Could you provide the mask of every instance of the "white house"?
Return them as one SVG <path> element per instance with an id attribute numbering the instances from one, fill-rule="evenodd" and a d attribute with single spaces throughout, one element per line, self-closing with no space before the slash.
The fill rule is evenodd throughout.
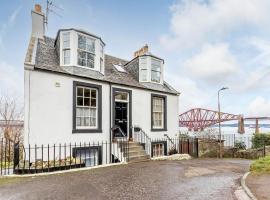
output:
<path id="1" fill-rule="evenodd" d="M 134 137 L 134 126 L 140 127 L 150 138 L 161 138 L 166 134 L 170 137 L 175 137 L 178 132 L 178 103 L 179 93 L 164 80 L 164 60 L 150 53 L 147 46 L 136 52 L 134 58 L 129 61 L 105 54 L 105 42 L 98 36 L 81 29 L 70 28 L 58 30 L 55 38 L 45 37 L 44 23 L 45 17 L 40 8 L 38 4 L 32 12 L 32 33 L 24 65 L 25 112 L 24 135 L 24 145 L 56 144 L 73 142 L 104 141 L 113 141 L 112 129 L 116 124 L 121 128 L 123 137 L 127 137 L 132 141 Z"/>

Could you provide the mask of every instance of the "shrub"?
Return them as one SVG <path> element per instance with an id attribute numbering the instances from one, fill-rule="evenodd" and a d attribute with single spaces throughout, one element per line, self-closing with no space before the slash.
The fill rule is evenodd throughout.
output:
<path id="1" fill-rule="evenodd" d="M 269 133 L 267 134 L 255 134 L 252 138 L 252 148 L 259 148 L 264 146 L 265 144 L 266 146 L 270 145 L 270 135 Z"/>
<path id="2" fill-rule="evenodd" d="M 234 145 L 235 148 L 239 150 L 245 150 L 246 148 L 246 146 L 245 142 L 241 141 L 236 141 Z"/>

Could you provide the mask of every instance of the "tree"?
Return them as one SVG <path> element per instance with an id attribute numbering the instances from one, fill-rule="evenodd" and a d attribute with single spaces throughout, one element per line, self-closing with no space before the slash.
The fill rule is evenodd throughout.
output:
<path id="1" fill-rule="evenodd" d="M 19 106 L 18 101 L 14 98 L 6 96 L 0 96 L 0 133 L 0 137 L 10 141 L 12 142 L 16 142 L 22 139 L 23 125 L 23 110 L 21 106 Z"/>

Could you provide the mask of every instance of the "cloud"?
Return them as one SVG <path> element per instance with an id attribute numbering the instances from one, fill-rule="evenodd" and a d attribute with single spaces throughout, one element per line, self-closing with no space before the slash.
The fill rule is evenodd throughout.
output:
<path id="1" fill-rule="evenodd" d="M 20 6 L 14 10 L 11 14 L 7 20 L 7 22 L 3 24 L 2 25 L 0 28 L 0 49 L 3 49 L 4 47 L 4 43 L 3 45 L 4 38 L 7 33 L 8 29 L 13 25 L 18 15 L 20 10 L 21 10 L 21 6 Z"/>
<path id="2" fill-rule="evenodd" d="M 251 102 L 250 103 L 248 107 L 248 114 L 253 117 L 260 116 L 270 116 L 270 101 L 260 96 L 258 96 Z"/>
<path id="3" fill-rule="evenodd" d="M 253 28 L 258 27 L 262 27 L 265 29 L 264 25 L 266 24 L 270 16 L 269 10 L 270 2 L 269 0 L 228 0 L 224 1 L 218 0 L 201 1 L 195 0 L 182 0 L 171 6 L 172 17 L 170 23 L 170 32 L 160 37 L 160 41 L 163 46 L 170 50 L 191 48 L 199 45 L 206 40 L 211 41 L 220 41 L 221 38 L 224 38 L 234 31 L 242 31 L 246 27 Z"/>
<path id="4" fill-rule="evenodd" d="M 3 61 L 0 61 L 0 84 L 1 82 L 0 89 L 0 94 L 10 95 L 18 97 L 22 97 L 23 95 L 23 77 L 17 69 L 15 69 L 15 67 Z"/>
<path id="5" fill-rule="evenodd" d="M 228 44 L 223 43 L 221 44 L 212 45 L 208 44 L 202 47 L 201 51 L 197 54 L 187 59 L 184 63 L 184 67 L 188 72 L 193 77 L 202 79 L 206 81 L 213 82 L 219 82 L 238 72 L 240 66 L 238 64 L 236 60 L 229 50 Z"/>

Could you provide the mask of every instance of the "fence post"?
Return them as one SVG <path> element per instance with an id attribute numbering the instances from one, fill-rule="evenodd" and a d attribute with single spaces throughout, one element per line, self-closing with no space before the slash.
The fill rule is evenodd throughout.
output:
<path id="1" fill-rule="evenodd" d="M 200 139 L 196 138 L 196 153 L 197 159 L 199 156 L 199 140 Z"/>
<path id="2" fill-rule="evenodd" d="M 189 139 L 188 137 L 187 142 L 188 154 L 190 154 L 190 148 L 189 143 Z"/>
<path id="3" fill-rule="evenodd" d="M 17 143 L 14 142 L 14 151 L 13 166 L 13 174 L 15 171 L 16 166 L 19 164 L 19 142 Z"/>
<path id="4" fill-rule="evenodd" d="M 264 138 L 263 147 L 263 155 L 265 158 L 266 154 L 265 143 L 265 139 Z"/>

